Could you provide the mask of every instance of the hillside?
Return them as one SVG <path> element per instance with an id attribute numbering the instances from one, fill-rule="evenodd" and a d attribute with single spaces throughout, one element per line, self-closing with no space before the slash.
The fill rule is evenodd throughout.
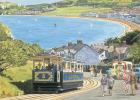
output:
<path id="1" fill-rule="evenodd" d="M 24 6 L 18 5 L 14 3 L 6 2 L 0 2 L 0 15 L 3 15 L 7 14 L 5 15 L 9 14 L 7 15 L 14 14 L 18 11 L 21 10 L 25 10 L 26 8 Z"/>
<path id="2" fill-rule="evenodd" d="M 110 9 L 113 10 L 117 8 L 125 7 L 129 7 L 130 8 L 136 6 L 140 6 L 140 0 L 64 0 L 50 4 L 45 3 L 41 4 L 31 5 L 24 6 L 18 5 L 14 3 L 5 2 L 5 3 L 0 2 L 0 14 L 9 15 L 13 14 L 28 15 L 41 15 L 39 14 L 48 15 L 69 15 L 69 12 L 73 14 L 70 14 L 76 16 L 82 14 L 80 13 L 88 12 L 96 12 L 96 13 L 101 11 L 102 12 L 110 12 Z M 103 9 L 107 9 L 106 11 Z M 68 10 L 73 10 L 71 11 Z M 92 11 L 91 10 L 92 8 Z"/>
<path id="3" fill-rule="evenodd" d="M 40 47 L 39 45 L 35 44 L 24 43 L 24 42 L 20 40 L 12 39 L 11 34 L 12 34 L 10 30 L 7 26 L 2 23 L 0 23 L 0 99 L 1 97 L 10 96 L 14 96 L 24 92 L 29 92 L 27 88 L 31 88 L 29 87 L 31 83 L 29 83 L 31 79 L 32 69 L 32 64 L 29 60 L 34 56 L 39 53 L 43 51 Z M 22 85 L 27 85 L 28 83 L 28 85 L 26 88 Z"/>
<path id="4" fill-rule="evenodd" d="M 0 23 L 0 29 L 1 31 L 0 31 L 0 37 L 3 37 L 4 35 L 6 36 L 7 35 L 8 37 L 11 37 L 11 32 L 10 29 L 8 28 L 8 26 L 5 25 L 4 24 Z M 3 36 L 2 36 L 3 35 Z"/>
<path id="5" fill-rule="evenodd" d="M 98 8 L 88 7 L 84 7 L 78 6 L 80 7 L 76 6 L 74 6 L 72 7 L 58 8 L 54 11 L 48 12 L 43 13 L 42 15 L 57 16 L 79 16 L 83 13 L 94 12 L 100 12 L 101 13 L 110 12 L 113 10 L 110 8 Z"/>
<path id="6" fill-rule="evenodd" d="M 32 75 L 31 77 L 32 73 L 32 62 L 30 61 L 28 61 L 26 65 L 23 66 L 10 68 L 5 71 L 4 71 L 2 75 L 0 75 L 0 98 L 3 97 L 12 96 L 16 96 L 20 94 L 29 93 L 31 90 L 31 81 Z"/>
<path id="7" fill-rule="evenodd" d="M 55 2 L 57 3 L 48 4 L 44 4 L 34 5 L 28 6 L 29 10 L 30 8 L 33 9 L 37 9 L 41 11 L 42 11 L 42 15 L 61 16 L 78 16 L 83 13 L 91 12 L 98 13 L 104 13 L 113 11 L 115 9 L 123 7 L 131 7 L 140 5 L 140 2 L 137 1 L 140 1 L 140 0 L 62 0 L 64 1 Z"/>

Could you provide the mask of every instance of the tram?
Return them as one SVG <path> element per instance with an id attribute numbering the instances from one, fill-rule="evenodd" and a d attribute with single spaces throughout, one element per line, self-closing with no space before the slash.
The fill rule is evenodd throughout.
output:
<path id="1" fill-rule="evenodd" d="M 83 85 L 83 64 L 80 62 L 75 60 L 60 58 L 62 57 L 51 55 L 41 55 L 39 56 L 35 56 L 37 57 L 33 58 L 33 63 L 32 80 L 33 90 L 36 91 L 53 91 L 60 92 L 65 90 L 72 89 L 80 87 L 84 86 Z"/>
<path id="2" fill-rule="evenodd" d="M 124 74 L 125 73 L 129 73 L 130 71 L 131 69 L 132 71 L 133 66 L 132 62 L 126 61 L 114 61 L 112 65 L 113 69 L 112 67 L 112 75 L 114 76 L 118 79 L 122 79 Z"/>

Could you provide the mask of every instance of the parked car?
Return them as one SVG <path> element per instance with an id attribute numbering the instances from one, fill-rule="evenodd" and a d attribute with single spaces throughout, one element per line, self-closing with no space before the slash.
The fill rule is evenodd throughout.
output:
<path id="1" fill-rule="evenodd" d="M 139 83 L 140 81 L 140 67 L 136 67 L 132 70 L 135 72 L 136 77 Z"/>

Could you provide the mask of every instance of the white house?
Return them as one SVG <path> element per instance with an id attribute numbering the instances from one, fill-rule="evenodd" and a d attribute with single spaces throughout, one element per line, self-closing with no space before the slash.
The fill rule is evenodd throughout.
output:
<path id="1" fill-rule="evenodd" d="M 96 50 L 92 48 L 87 45 L 84 46 L 74 54 L 74 59 L 78 60 L 84 63 L 84 65 L 96 65 L 100 62 L 99 58 L 99 54 Z"/>
<path id="2" fill-rule="evenodd" d="M 84 43 L 80 40 L 77 40 L 77 43 L 70 43 L 72 42 L 68 43 L 68 44 L 67 46 L 63 46 L 58 48 L 52 49 L 50 53 L 56 54 L 56 55 L 67 58 L 71 58 L 82 62 L 86 65 L 96 65 L 98 64 L 100 60 L 99 59 L 99 55 L 97 51 L 95 51 L 97 50 L 85 44 L 82 44 Z"/>

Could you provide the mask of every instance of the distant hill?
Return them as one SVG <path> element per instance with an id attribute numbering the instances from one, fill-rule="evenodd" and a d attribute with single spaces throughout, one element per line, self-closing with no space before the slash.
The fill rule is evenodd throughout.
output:
<path id="1" fill-rule="evenodd" d="M 67 10 L 71 10 L 71 9 L 76 11 L 75 7 L 76 9 L 78 6 L 78 10 L 80 10 L 77 12 L 81 13 L 82 13 L 86 11 L 83 11 L 84 9 L 88 9 L 90 10 L 85 10 L 87 11 L 85 12 L 92 11 L 91 10 L 93 7 L 93 12 L 99 11 L 94 9 L 102 8 L 100 9 L 105 8 L 109 9 L 108 8 L 113 10 L 118 8 L 127 7 L 132 8 L 130 7 L 140 6 L 140 0 L 61 0 L 63 1 L 59 1 L 54 3 L 49 4 L 45 3 L 41 4 L 31 5 L 24 6 L 18 5 L 14 3 L 6 2 L 5 3 L 1 2 L 0 3 L 0 15 L 5 14 L 18 14 L 25 15 L 23 14 L 27 15 L 26 14 L 30 15 L 31 13 L 31 15 L 36 14 L 34 15 L 39 15 L 41 14 L 46 15 L 46 14 L 51 12 L 50 16 L 51 14 L 52 16 L 55 12 L 59 13 L 59 12 L 63 13 L 62 15 L 64 15 Z M 69 6 L 70 8 L 70 9 L 68 8 Z M 79 12 L 81 10 L 82 10 L 81 12 Z M 75 11 L 75 13 L 74 16 L 76 13 Z M 59 15 L 61 14 L 57 14 Z M 64 12 L 63 11 L 64 9 Z"/>
<path id="2" fill-rule="evenodd" d="M 13 6 L 17 6 L 17 4 L 16 3 L 6 2 L 0 2 L 0 7 L 4 7 L 2 6 L 8 7 Z"/>
<path id="3" fill-rule="evenodd" d="M 26 7 L 30 10 L 38 10 L 42 12 L 41 14 L 44 15 L 49 15 L 54 16 L 52 15 L 62 16 L 60 15 L 65 16 L 78 16 L 82 14 L 83 13 L 92 12 L 97 13 L 101 13 L 110 12 L 114 10 L 115 9 L 119 9 L 117 8 L 121 9 L 123 7 L 128 7 L 130 8 L 136 6 L 140 6 L 140 0 L 61 0 L 63 1 L 59 1 L 51 4 L 44 4 L 30 5 Z"/>
<path id="4" fill-rule="evenodd" d="M 59 1 L 51 4 L 44 4 L 32 5 L 28 7 L 37 8 L 35 7 L 39 8 L 37 7 L 44 8 L 46 6 L 48 6 L 53 7 L 51 6 L 55 7 L 53 6 L 61 8 L 62 7 L 78 6 L 89 6 L 104 7 L 111 7 L 111 8 L 115 6 L 118 6 L 116 7 L 121 6 L 119 7 L 124 6 L 131 6 L 129 5 L 133 6 L 134 4 L 134 7 L 136 3 L 140 5 L 140 0 L 61 0 L 63 1 Z"/>
<path id="5" fill-rule="evenodd" d="M 52 4 L 42 3 L 44 4 L 31 5 L 27 5 L 26 8 L 27 6 L 27 10 L 37 10 L 42 12 L 46 12 L 51 9 L 55 9 L 55 6 Z"/>
<path id="6" fill-rule="evenodd" d="M 7 15 L 11 14 L 15 14 L 15 12 L 17 12 L 19 10 L 24 10 L 26 8 L 23 6 L 15 4 L 17 3 L 5 2 L 0 2 L 0 15 L 4 15 L 2 14 L 6 15 L 9 14 Z"/>

